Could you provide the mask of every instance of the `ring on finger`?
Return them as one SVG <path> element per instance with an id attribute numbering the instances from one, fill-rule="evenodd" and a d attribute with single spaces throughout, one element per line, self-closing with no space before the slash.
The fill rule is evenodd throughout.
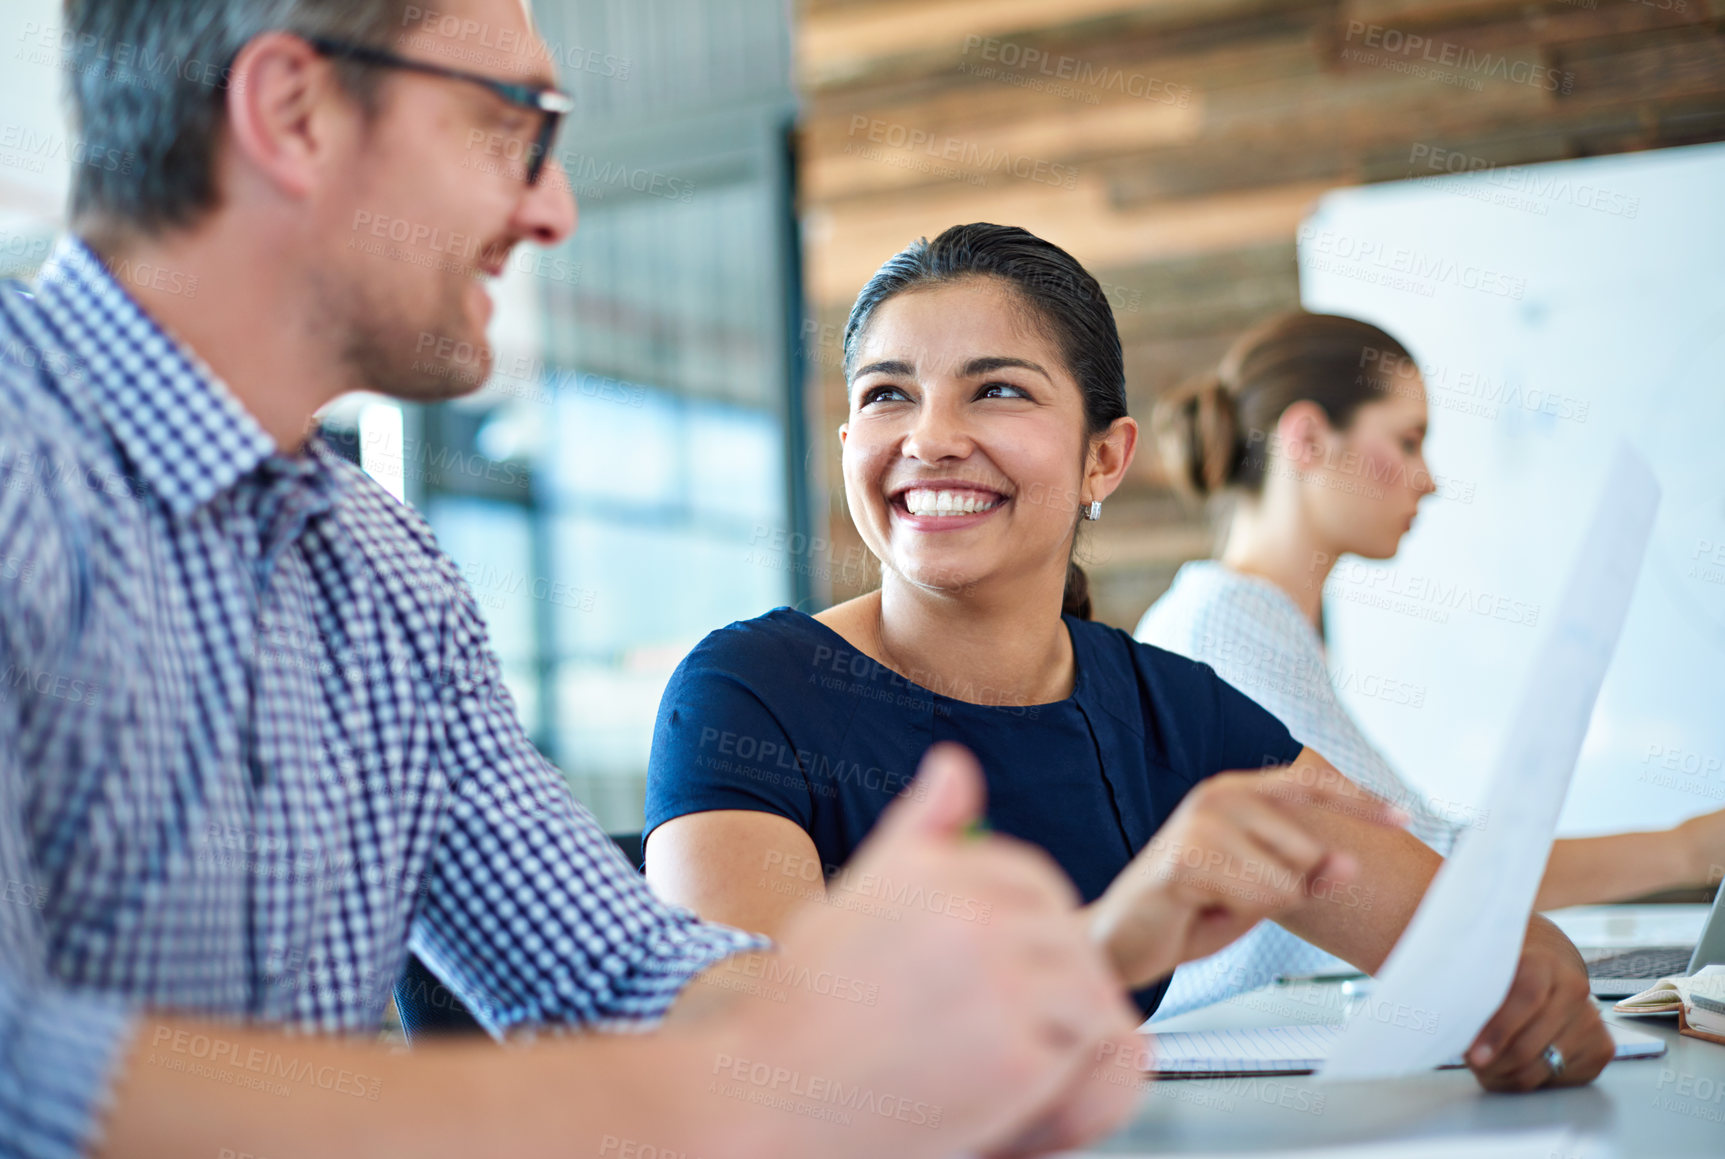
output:
<path id="1" fill-rule="evenodd" d="M 1553 1079 L 1561 1077 L 1565 1068 L 1565 1061 L 1562 1052 L 1554 1043 L 1547 1046 L 1542 1055 L 1543 1060 L 1549 1068 Z"/>

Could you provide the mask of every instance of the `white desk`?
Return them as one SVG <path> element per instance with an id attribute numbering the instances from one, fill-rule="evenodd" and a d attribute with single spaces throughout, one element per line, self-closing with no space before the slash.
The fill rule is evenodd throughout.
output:
<path id="1" fill-rule="evenodd" d="M 1283 1148 L 1314 1148 L 1380 1140 L 1427 1138 L 1561 1125 L 1599 1136 L 1621 1156 L 1725 1158 L 1725 1047 L 1678 1035 L 1674 1021 L 1606 1016 L 1609 1021 L 1666 1039 L 1669 1053 L 1660 1058 L 1613 1063 L 1588 1087 L 1519 1095 L 1486 1094 L 1467 1070 L 1438 1071 L 1414 1078 L 1365 1083 L 1325 1083 L 1310 1075 L 1156 1082 L 1147 1089 L 1138 1114 L 1127 1129 L 1089 1153 L 1184 1152 L 1223 1154 Z M 1340 1021 L 1346 1000 L 1339 985 L 1272 987 L 1157 1023 L 1156 1030 L 1176 1031 Z M 1551 915 L 1573 937 L 1600 945 L 1645 936 L 1648 922 L 1663 924 L 1665 938 L 1694 940 L 1706 906 L 1659 906 L 1642 916 L 1622 907 L 1567 911 Z M 1613 937 L 1589 937 L 1595 924 L 1601 933 L 1614 921 Z"/>

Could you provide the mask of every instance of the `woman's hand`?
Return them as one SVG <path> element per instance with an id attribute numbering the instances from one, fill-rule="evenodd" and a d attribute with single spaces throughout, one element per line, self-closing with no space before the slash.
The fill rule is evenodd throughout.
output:
<path id="1" fill-rule="evenodd" d="M 1260 921 L 1345 886 L 1358 868 L 1353 857 L 1320 841 L 1309 822 L 1316 811 L 1340 812 L 1384 825 L 1404 826 L 1408 814 L 1363 791 L 1321 759 L 1267 771 L 1223 773 L 1206 779 L 1191 791 L 1148 844 L 1089 909 L 1093 934 L 1104 946 L 1123 984 L 1135 990 L 1172 971 L 1176 965 L 1216 952 Z"/>
<path id="2" fill-rule="evenodd" d="M 1466 1062 L 1482 1086 L 1491 1091 L 1520 1092 L 1547 1086 L 1574 1086 L 1591 1082 L 1612 1059 L 1615 1045 L 1593 1001 L 1585 964 L 1573 944 L 1547 919 L 1534 914 L 1509 994 L 1466 1053 Z M 1553 1046 L 1561 1059 L 1561 1071 L 1554 1070 L 1545 1052 Z"/>

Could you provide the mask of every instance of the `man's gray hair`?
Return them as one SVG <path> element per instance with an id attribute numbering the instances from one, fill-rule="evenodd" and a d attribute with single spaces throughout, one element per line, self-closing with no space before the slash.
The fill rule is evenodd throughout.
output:
<path id="1" fill-rule="evenodd" d="M 129 165 L 77 165 L 73 176 L 70 207 L 73 223 L 102 230 L 147 235 L 193 224 L 216 203 L 213 157 L 223 123 L 230 68 L 246 43 L 275 28 L 384 46 L 401 34 L 407 8 L 404 0 L 65 0 L 62 48 L 70 53 L 68 87 L 75 128 L 90 152 L 99 148 L 101 157 L 128 157 Z M 372 111 L 377 71 L 343 63 L 337 70 L 344 87 Z"/>

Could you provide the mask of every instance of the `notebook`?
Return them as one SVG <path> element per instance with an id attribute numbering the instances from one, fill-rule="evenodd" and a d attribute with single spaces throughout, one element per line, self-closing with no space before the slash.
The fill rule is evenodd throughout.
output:
<path id="1" fill-rule="evenodd" d="M 1694 975 L 1667 977 L 1646 990 L 1616 1004 L 1614 1010 L 1622 1014 L 1645 1015 L 1677 1013 L 1683 1034 L 1725 1044 L 1725 965 L 1715 964 L 1704 967 Z"/>
<path id="2" fill-rule="evenodd" d="M 1342 1029 L 1340 1025 L 1322 1024 L 1204 1031 L 1150 1033 L 1146 1037 L 1150 1049 L 1145 1073 L 1157 1078 L 1202 1078 L 1311 1073 L 1321 1066 Z M 1616 1044 L 1615 1059 L 1658 1057 L 1666 1052 L 1666 1043 L 1657 1037 L 1609 1025 Z M 1460 1056 L 1444 1064 L 1445 1068 L 1464 1066 Z"/>

